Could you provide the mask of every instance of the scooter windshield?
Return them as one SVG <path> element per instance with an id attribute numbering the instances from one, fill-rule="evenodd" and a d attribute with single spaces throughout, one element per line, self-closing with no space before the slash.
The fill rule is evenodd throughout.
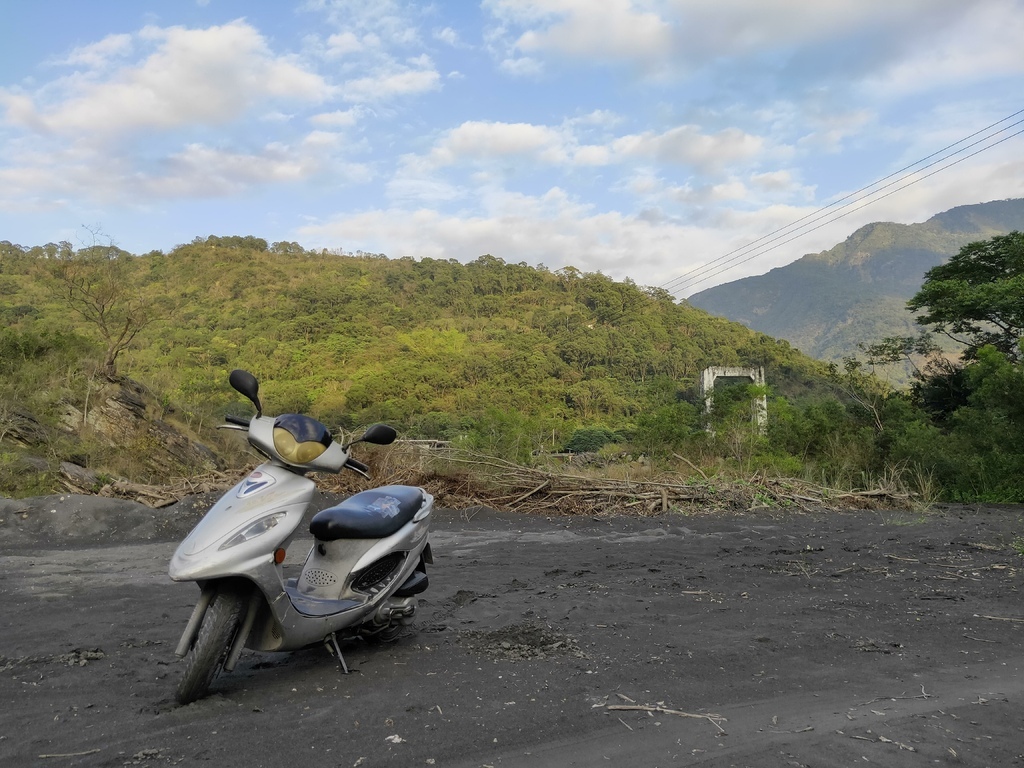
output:
<path id="1" fill-rule="evenodd" d="M 280 455 L 289 462 L 304 464 L 316 459 L 331 445 L 332 441 L 329 431 L 322 423 L 310 417 L 299 414 L 283 414 L 275 419 L 273 433 L 274 446 Z"/>

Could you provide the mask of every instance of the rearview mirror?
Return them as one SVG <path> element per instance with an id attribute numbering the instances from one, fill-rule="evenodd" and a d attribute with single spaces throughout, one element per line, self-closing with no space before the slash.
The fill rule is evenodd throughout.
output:
<path id="1" fill-rule="evenodd" d="M 253 403 L 257 410 L 258 415 L 262 415 L 262 407 L 258 397 L 259 385 L 257 380 L 250 372 L 239 369 L 233 369 L 229 375 L 229 382 L 234 389 L 245 396 Z"/>
<path id="2" fill-rule="evenodd" d="M 370 426 L 356 442 L 367 442 L 380 445 L 388 445 L 394 442 L 397 437 L 397 431 L 389 425 L 379 423 Z"/>

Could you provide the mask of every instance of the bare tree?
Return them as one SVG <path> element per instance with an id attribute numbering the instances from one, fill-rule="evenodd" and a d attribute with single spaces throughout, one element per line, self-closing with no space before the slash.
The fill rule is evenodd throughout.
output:
<path id="1" fill-rule="evenodd" d="M 111 378 L 116 377 L 116 364 L 119 354 L 129 346 L 135 337 L 152 319 L 146 302 L 138 295 L 131 279 L 132 255 L 116 246 L 107 237 L 103 243 L 99 231 L 89 230 L 92 237 L 92 244 L 75 251 L 71 243 L 65 241 L 60 244 L 55 255 L 45 263 L 54 279 L 54 293 L 70 309 L 87 321 L 100 336 L 106 347 L 101 368 L 102 373 Z"/>

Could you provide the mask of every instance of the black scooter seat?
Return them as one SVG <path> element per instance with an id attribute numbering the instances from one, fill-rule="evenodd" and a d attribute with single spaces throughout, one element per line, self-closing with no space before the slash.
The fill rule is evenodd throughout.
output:
<path id="1" fill-rule="evenodd" d="M 391 485 L 361 492 L 350 497 L 339 504 L 321 511 L 312 518 L 309 528 L 312 535 L 320 541 L 331 541 L 348 538 L 384 538 L 395 533 L 412 520 L 423 504 L 424 496 L 421 488 L 402 485 Z"/>

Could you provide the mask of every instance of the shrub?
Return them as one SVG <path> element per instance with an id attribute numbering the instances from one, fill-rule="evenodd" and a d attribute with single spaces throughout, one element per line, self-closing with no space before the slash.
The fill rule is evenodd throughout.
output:
<path id="1" fill-rule="evenodd" d="M 619 437 L 611 431 L 602 427 L 576 429 L 564 447 L 565 452 L 583 453 L 598 452 L 605 444 L 620 442 Z"/>

